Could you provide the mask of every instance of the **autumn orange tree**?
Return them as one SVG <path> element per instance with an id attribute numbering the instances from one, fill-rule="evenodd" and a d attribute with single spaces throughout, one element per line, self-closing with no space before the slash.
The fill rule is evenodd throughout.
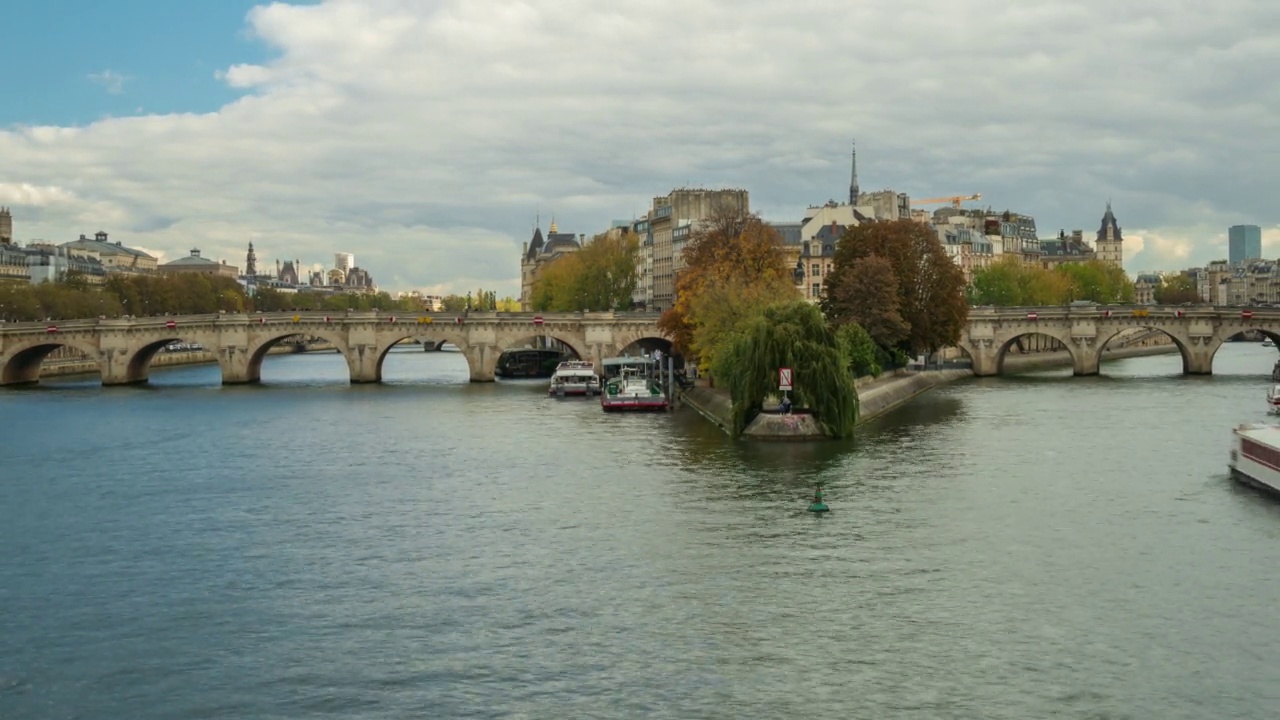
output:
<path id="1" fill-rule="evenodd" d="M 967 317 L 968 307 L 963 274 L 945 251 L 933 230 L 927 225 L 909 220 L 871 222 L 849 227 L 837 243 L 832 270 L 826 277 L 823 309 L 830 321 L 837 325 L 854 322 L 864 326 L 878 345 L 887 350 L 897 350 L 910 354 L 929 353 L 957 342 Z"/>
<path id="2" fill-rule="evenodd" d="M 677 351 L 696 358 L 703 369 L 711 367 L 717 354 L 746 321 L 757 316 L 769 305 L 799 299 L 799 294 L 784 256 L 780 236 L 756 215 L 729 209 L 718 209 L 692 233 L 683 253 L 684 268 L 676 277 L 674 305 L 659 319 L 659 327 L 671 337 Z"/>

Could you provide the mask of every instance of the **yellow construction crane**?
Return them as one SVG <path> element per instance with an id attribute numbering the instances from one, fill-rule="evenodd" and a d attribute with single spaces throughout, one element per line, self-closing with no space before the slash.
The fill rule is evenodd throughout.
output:
<path id="1" fill-rule="evenodd" d="M 960 208 L 962 203 L 966 201 L 976 201 L 981 199 L 981 193 L 976 193 L 969 196 L 954 196 L 924 199 L 920 200 L 914 199 L 910 200 L 912 206 L 919 205 L 942 203 L 949 203 L 956 208 Z"/>

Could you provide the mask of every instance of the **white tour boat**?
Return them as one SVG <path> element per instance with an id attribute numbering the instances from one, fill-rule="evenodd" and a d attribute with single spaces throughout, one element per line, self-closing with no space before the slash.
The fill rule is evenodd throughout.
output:
<path id="1" fill-rule="evenodd" d="M 1247 423 L 1234 427 L 1232 448 L 1230 454 L 1229 466 L 1234 475 L 1245 482 L 1268 491 L 1280 493 L 1280 426 L 1260 423 Z"/>
<path id="2" fill-rule="evenodd" d="M 554 397 L 577 396 L 589 396 L 601 394 L 601 386 L 599 377 L 595 373 L 593 363 L 585 361 L 563 361 L 557 366 L 550 383 L 548 394 Z"/>
<path id="3" fill-rule="evenodd" d="M 1267 400 L 1269 407 L 1269 412 L 1273 414 L 1280 414 L 1280 384 L 1275 384 L 1267 391 Z"/>

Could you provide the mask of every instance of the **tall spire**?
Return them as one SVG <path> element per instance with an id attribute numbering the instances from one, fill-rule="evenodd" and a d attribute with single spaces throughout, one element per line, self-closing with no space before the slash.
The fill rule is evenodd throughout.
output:
<path id="1" fill-rule="evenodd" d="M 852 150 L 851 171 L 851 183 L 849 191 L 849 205 L 856 205 L 857 199 L 859 192 L 856 162 L 856 142 L 854 142 Z"/>

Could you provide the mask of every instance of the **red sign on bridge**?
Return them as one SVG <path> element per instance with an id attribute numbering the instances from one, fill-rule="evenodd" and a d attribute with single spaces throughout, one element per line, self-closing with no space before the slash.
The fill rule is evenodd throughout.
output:
<path id="1" fill-rule="evenodd" d="M 1253 319 L 1253 312 L 1250 310 L 1242 310 L 1241 313 L 1241 319 Z"/>
<path id="2" fill-rule="evenodd" d="M 543 325 L 544 321 L 542 316 L 536 315 L 533 319 L 533 324 L 537 326 Z"/>
<path id="3" fill-rule="evenodd" d="M 166 328 L 171 329 L 177 328 L 176 327 L 176 321 L 172 320 L 168 320 L 167 322 L 166 320 Z"/>
<path id="4" fill-rule="evenodd" d="M 1025 317 L 1030 320 L 1038 320 L 1038 313 L 1034 312 L 1028 312 Z"/>
<path id="5" fill-rule="evenodd" d="M 57 333 L 59 328 L 55 325 L 48 325 L 46 329 L 46 333 Z"/>

